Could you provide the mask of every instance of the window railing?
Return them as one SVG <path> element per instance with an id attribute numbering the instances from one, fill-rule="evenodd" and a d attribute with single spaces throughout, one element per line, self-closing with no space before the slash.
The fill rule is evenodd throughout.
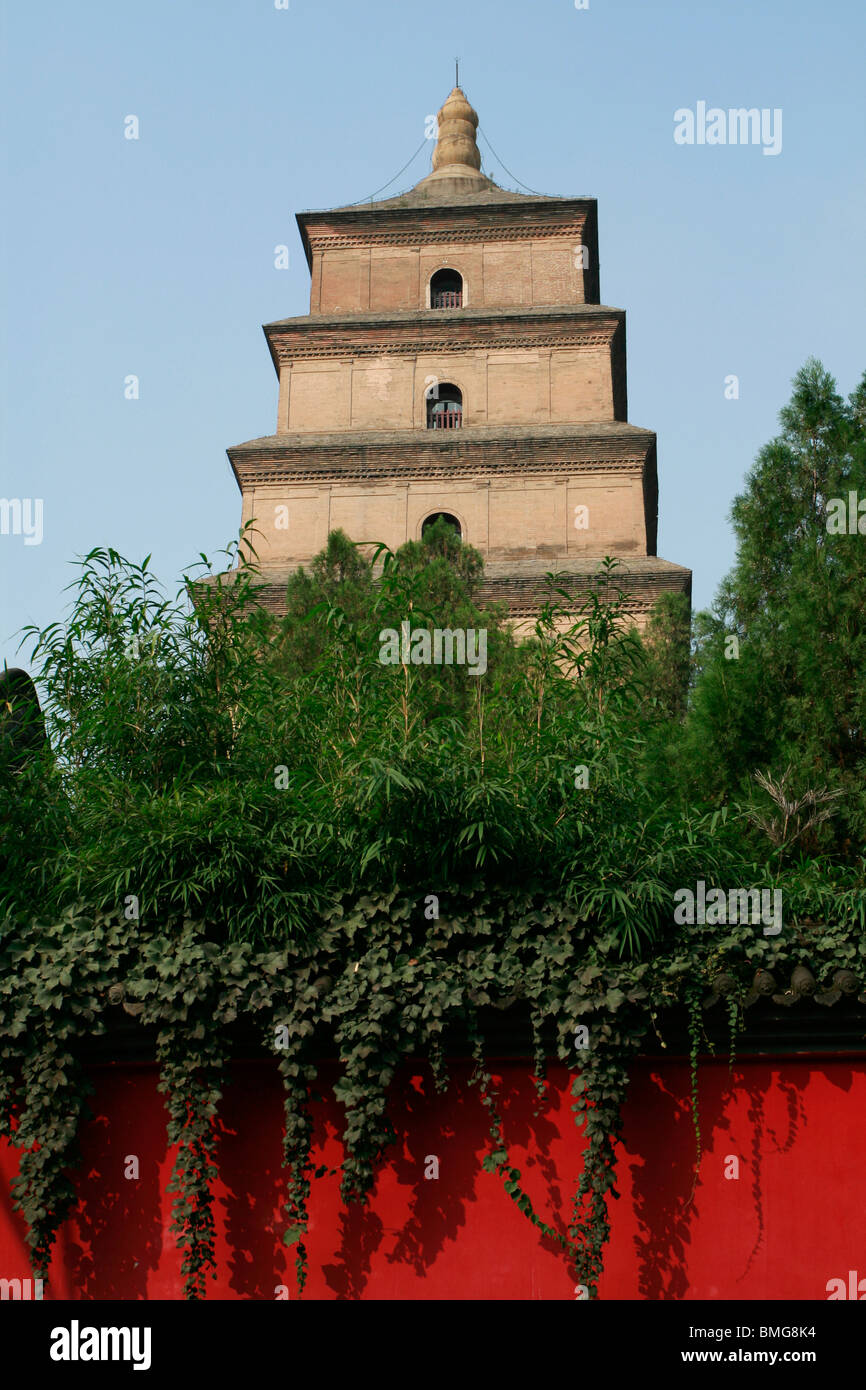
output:
<path id="1" fill-rule="evenodd" d="M 462 307 L 462 290 L 435 290 L 431 292 L 431 307 L 436 309 L 441 308 L 458 308 Z"/>
<path id="2" fill-rule="evenodd" d="M 462 410 L 459 406 L 444 410 L 431 412 L 428 423 L 428 428 L 439 429 L 456 429 L 462 427 Z"/>

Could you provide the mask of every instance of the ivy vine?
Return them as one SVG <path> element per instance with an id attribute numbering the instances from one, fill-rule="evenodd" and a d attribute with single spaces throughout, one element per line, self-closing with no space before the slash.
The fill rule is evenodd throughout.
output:
<path id="1" fill-rule="evenodd" d="M 397 892 L 334 902 L 307 943 L 269 950 L 226 939 L 217 924 L 185 919 L 155 930 L 117 916 L 72 911 L 56 922 L 0 923 L 0 1129 L 22 1152 L 12 1200 L 26 1222 L 34 1273 L 45 1280 L 57 1230 L 74 1209 L 77 1142 L 90 1088 L 82 1058 L 84 1042 L 115 1027 L 120 1009 L 155 1032 L 157 1061 L 168 1113 L 167 1138 L 178 1149 L 172 1179 L 172 1220 L 188 1299 L 202 1299 L 215 1272 L 213 1186 L 219 1165 L 217 1118 L 237 1024 L 265 1041 L 283 1084 L 284 1244 L 294 1250 L 298 1292 L 304 1289 L 308 1263 L 305 1239 L 315 1181 L 309 1099 L 319 1056 L 337 1054 L 342 1066 L 335 1090 L 345 1112 L 341 1190 L 345 1201 L 366 1201 L 394 1136 L 387 1109 L 388 1088 L 397 1068 L 408 1058 L 426 1058 L 439 1091 L 449 1086 L 445 1061 L 461 1036 L 474 1062 L 472 1078 L 487 1114 L 490 1146 L 482 1164 L 541 1235 L 557 1243 L 574 1277 L 596 1297 L 610 1226 L 623 1107 L 632 1063 L 649 1032 L 674 1003 L 685 1006 L 690 1024 L 692 1101 L 700 1164 L 701 1138 L 697 1107 L 697 1069 L 707 1000 L 722 1000 L 733 1049 L 744 1002 L 758 971 L 773 972 L 778 981 L 805 964 L 825 984 L 843 968 L 863 982 L 866 941 L 857 929 L 809 925 L 787 927 L 784 939 L 758 937 L 750 926 L 723 927 L 673 938 L 646 960 L 623 959 L 615 932 L 601 933 L 566 904 L 529 892 L 522 898 L 479 890 L 464 894 L 429 922 L 419 902 Z M 545 1099 L 545 1060 L 555 1055 L 572 1071 L 573 1110 L 586 1142 L 569 1215 L 537 1212 L 509 1155 L 482 1016 L 491 1008 L 522 1010 L 529 1024 L 539 1107 Z"/>

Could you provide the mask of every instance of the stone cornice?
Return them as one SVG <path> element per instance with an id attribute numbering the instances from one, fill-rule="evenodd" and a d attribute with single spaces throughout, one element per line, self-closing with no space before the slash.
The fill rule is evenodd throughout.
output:
<path id="1" fill-rule="evenodd" d="M 501 242 L 550 238 L 572 239 L 581 237 L 585 222 L 583 217 L 570 222 L 551 224 L 537 223 L 508 226 L 458 227 L 429 228 L 420 222 L 418 229 L 365 231 L 354 233 L 324 233 L 311 239 L 312 250 L 317 251 L 350 248 L 354 249 L 372 246 L 424 246 L 445 244 L 462 244 L 482 242 Z"/>
<path id="2" fill-rule="evenodd" d="M 587 222 L 594 242 L 597 207 L 595 198 L 555 198 L 504 194 L 500 197 L 483 197 L 438 204 L 426 198 L 389 199 L 380 204 L 363 204 L 336 209 L 301 212 L 295 215 L 309 267 L 314 245 L 316 250 L 338 246 L 397 245 L 425 245 L 449 242 L 495 241 L 581 234 Z"/>
<path id="3" fill-rule="evenodd" d="M 463 480 L 463 475 L 480 479 L 506 476 L 567 475 L 582 476 L 595 473 L 641 476 L 645 465 L 642 459 L 624 462 L 612 458 L 594 462 L 576 462 L 572 460 L 538 463 L 504 464 L 500 467 L 471 465 L 439 464 L 430 466 L 418 461 L 403 461 L 390 465 L 356 466 L 346 465 L 338 470 L 332 465 L 323 463 L 320 467 L 289 464 L 278 466 L 264 462 L 239 465 L 233 469 L 241 489 L 270 484 L 288 483 L 371 482 L 393 480 L 409 482 L 424 479 L 446 479 Z"/>
<path id="4" fill-rule="evenodd" d="M 461 310 L 448 313 L 447 318 L 438 310 L 418 310 L 410 313 L 306 316 L 263 325 L 274 364 L 313 359 L 348 360 L 362 357 L 399 356 L 504 350 L 524 350 L 609 347 L 626 320 L 624 311 L 603 306 L 577 305 L 548 311 L 520 309 L 510 310 Z"/>
<path id="5" fill-rule="evenodd" d="M 491 429 L 434 432 L 427 429 L 319 435 L 277 435 L 247 442 L 226 451 L 240 488 L 279 482 L 308 482 L 402 480 L 407 482 L 422 478 L 489 479 L 506 476 L 582 474 L 608 472 L 639 474 L 655 468 L 655 434 L 624 423 L 593 426 Z"/>
<path id="6" fill-rule="evenodd" d="M 266 323 L 263 327 L 266 334 L 280 329 L 299 331 L 311 327 L 341 329 L 359 327 L 365 329 L 386 324 L 395 328 L 420 324 L 451 324 L 470 325 L 475 323 L 522 322 L 538 325 L 551 321 L 610 320 L 623 321 L 626 310 L 613 306 L 588 303 L 575 303 L 566 305 L 487 307 L 470 307 L 448 310 L 419 308 L 383 311 L 370 310 L 348 313 L 298 315 Z"/>

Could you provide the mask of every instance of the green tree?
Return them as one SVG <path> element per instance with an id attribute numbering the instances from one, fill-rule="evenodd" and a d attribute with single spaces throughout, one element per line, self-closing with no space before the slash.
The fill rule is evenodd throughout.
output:
<path id="1" fill-rule="evenodd" d="M 866 626 L 862 619 L 866 588 L 866 534 L 837 533 L 832 522 L 842 499 L 847 507 L 850 492 L 866 503 L 866 377 L 846 402 L 837 394 L 835 382 L 818 361 L 811 360 L 796 374 L 791 402 L 780 412 L 781 433 L 761 450 L 731 513 L 738 543 L 736 564 L 720 589 L 714 608 L 697 624 L 697 679 L 680 762 L 695 789 L 729 798 L 753 785 L 754 773 L 768 770 L 779 776 L 790 767 L 793 786 L 803 790 L 827 785 L 843 792 L 825 836 L 856 850 L 866 828 L 866 805 L 861 791 L 866 727 Z M 729 637 L 735 637 L 738 652 L 732 657 Z"/>

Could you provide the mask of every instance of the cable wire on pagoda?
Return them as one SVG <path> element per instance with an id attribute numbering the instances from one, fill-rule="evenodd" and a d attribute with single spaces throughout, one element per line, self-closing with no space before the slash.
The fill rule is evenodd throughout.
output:
<path id="1" fill-rule="evenodd" d="M 409 168 L 425 145 L 429 143 L 427 135 L 408 161 L 395 176 L 384 185 L 369 196 L 350 204 L 344 205 L 348 207 L 357 206 L 365 202 L 369 202 L 376 198 L 378 194 L 388 188 Z"/>
<path id="2" fill-rule="evenodd" d="M 485 132 L 479 126 L 478 132 L 484 139 L 490 150 L 497 162 L 510 178 L 522 188 L 528 192 L 537 196 L 544 197 L 549 195 L 542 194 L 539 190 L 533 190 L 516 178 L 503 162 L 494 149 Z"/>

